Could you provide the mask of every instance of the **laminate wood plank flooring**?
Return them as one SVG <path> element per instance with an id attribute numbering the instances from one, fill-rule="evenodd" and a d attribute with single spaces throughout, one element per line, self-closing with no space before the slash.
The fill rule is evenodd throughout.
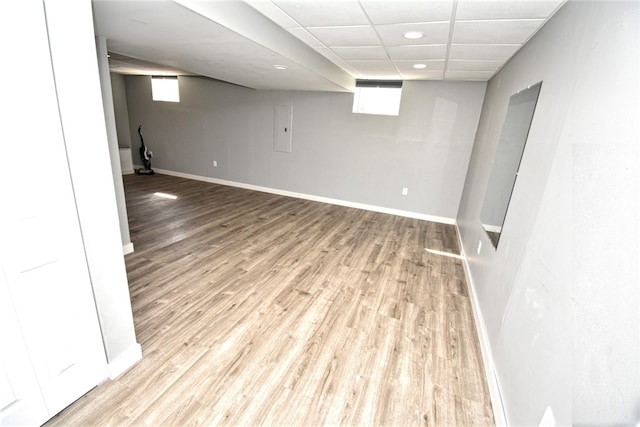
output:
<path id="1" fill-rule="evenodd" d="M 136 251 L 125 257 L 137 336 L 145 357 L 117 380 L 102 383 L 51 420 L 49 426 L 202 425 L 250 426 L 379 425 L 395 426 L 440 425 L 494 425 L 493 416 L 462 264 L 456 258 L 428 252 L 425 248 L 458 255 L 459 250 L 453 226 L 257 192 L 163 175 L 147 176 L 124 176 L 131 235 Z M 155 196 L 155 191 L 177 195 L 175 201 Z"/>

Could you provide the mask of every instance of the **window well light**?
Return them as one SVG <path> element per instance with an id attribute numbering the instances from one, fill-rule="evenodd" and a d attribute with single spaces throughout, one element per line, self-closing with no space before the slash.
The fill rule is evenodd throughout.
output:
<path id="1" fill-rule="evenodd" d="M 152 92 L 152 99 L 155 101 L 176 102 L 180 102 L 179 93 L 179 82 L 177 76 L 151 76 Z"/>
<path id="2" fill-rule="evenodd" d="M 361 114 L 369 114 L 398 116 L 400 105 L 402 89 L 402 81 L 364 80 L 357 80 L 354 95 L 353 108 L 351 112 Z"/>
<path id="3" fill-rule="evenodd" d="M 412 40 L 420 39 L 424 37 L 424 35 L 422 32 L 416 31 L 410 31 L 403 34 L 403 36 L 404 38 Z"/>

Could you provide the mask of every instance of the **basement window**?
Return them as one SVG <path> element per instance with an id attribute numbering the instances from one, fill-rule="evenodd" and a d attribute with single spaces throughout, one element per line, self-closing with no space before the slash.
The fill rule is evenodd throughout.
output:
<path id="1" fill-rule="evenodd" d="M 154 101 L 175 102 L 179 102 L 179 85 L 177 76 L 170 77 L 166 76 L 154 76 L 151 78 L 152 88 L 152 98 Z"/>
<path id="2" fill-rule="evenodd" d="M 402 88 L 402 81 L 357 80 L 354 94 L 353 113 L 398 116 L 400 104 Z"/>

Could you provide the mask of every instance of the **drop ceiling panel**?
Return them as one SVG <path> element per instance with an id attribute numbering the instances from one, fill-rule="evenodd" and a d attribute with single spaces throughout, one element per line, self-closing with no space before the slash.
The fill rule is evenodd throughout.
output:
<path id="1" fill-rule="evenodd" d="M 254 88 L 320 90 L 348 90 L 356 78 L 427 80 L 433 79 L 488 80 L 559 8 L 563 0 L 244 0 L 222 1 L 172 0 L 157 1 L 109 0 L 92 0 L 97 34 L 105 37 L 112 51 L 150 62 Z M 408 31 L 421 31 L 425 36 L 414 41 L 402 37 Z M 274 64 L 288 65 L 289 69 L 283 73 L 273 69 Z M 422 70 L 412 68 L 415 63 L 426 63 L 429 68 Z M 120 64 L 121 73 L 127 64 Z"/>
<path id="2" fill-rule="evenodd" d="M 348 64 L 364 75 L 372 75 L 376 78 L 383 77 L 393 79 L 399 79 L 400 77 L 399 73 L 392 61 L 348 61 Z"/>
<path id="3" fill-rule="evenodd" d="M 271 20 L 280 26 L 286 29 L 293 28 L 301 25 L 290 16 L 274 3 L 269 1 L 257 0 L 248 0 L 247 3 Z"/>
<path id="4" fill-rule="evenodd" d="M 423 69 L 414 69 L 413 67 L 416 63 L 416 61 L 393 61 L 397 69 L 403 74 L 409 73 L 409 72 L 417 74 L 425 73 L 431 71 L 444 71 L 445 61 L 443 60 L 431 60 L 429 61 L 423 61 L 419 64 L 427 65 L 427 68 Z"/>
<path id="5" fill-rule="evenodd" d="M 412 46 L 395 46 L 386 48 L 390 58 L 393 60 L 412 60 L 419 61 L 423 60 L 442 59 L 446 58 L 446 44 L 440 45 L 430 45 L 422 46 L 418 45 Z"/>
<path id="6" fill-rule="evenodd" d="M 336 47 L 332 49 L 336 54 L 345 60 L 384 60 L 389 59 L 386 50 L 381 46 L 372 46 L 370 47 Z"/>
<path id="7" fill-rule="evenodd" d="M 440 70 L 433 71 L 425 70 L 416 70 L 413 69 L 405 71 L 401 71 L 401 76 L 403 80 L 442 80 L 444 71 Z"/>
<path id="8" fill-rule="evenodd" d="M 301 25 L 306 27 L 315 26 L 320 26 L 324 27 L 333 26 L 369 25 L 369 21 L 364 13 L 357 0 L 323 1 L 304 1 L 276 0 L 274 3 Z"/>
<path id="9" fill-rule="evenodd" d="M 356 26 L 352 27 L 309 27 L 308 30 L 318 39 L 328 47 L 368 46 L 379 46 L 379 41 L 372 27 L 368 26 Z"/>
<path id="10" fill-rule="evenodd" d="M 485 81 L 489 79 L 493 76 L 494 72 L 488 71 L 445 71 L 445 80 L 460 80 L 481 81 Z"/>
<path id="11" fill-rule="evenodd" d="M 498 61 L 488 61 L 466 60 L 449 60 L 447 68 L 448 71 L 489 71 L 494 72 L 498 70 L 504 62 Z"/>
<path id="12" fill-rule="evenodd" d="M 519 1 L 515 4 L 510 1 L 489 1 L 467 0 L 458 0 L 456 15 L 456 20 L 483 20 L 506 19 L 532 19 L 536 18 L 543 19 L 547 18 L 555 9 L 563 3 L 562 1 Z"/>
<path id="13" fill-rule="evenodd" d="M 382 41 L 383 45 L 388 46 L 416 45 L 435 44 L 444 44 L 448 43 L 450 22 L 437 22 L 435 23 L 417 23 L 407 24 L 377 25 L 374 27 Z M 402 35 L 410 31 L 416 31 L 424 34 L 423 38 L 412 40 L 406 38 Z"/>
<path id="14" fill-rule="evenodd" d="M 483 45 L 473 44 L 465 45 L 455 44 L 451 46 L 449 54 L 449 59 L 468 60 L 489 60 L 504 61 L 510 58 L 522 46 L 519 44 L 509 44 Z"/>
<path id="15" fill-rule="evenodd" d="M 389 60 L 371 61 L 359 61 L 355 60 L 353 61 L 348 61 L 349 64 L 355 68 L 364 70 L 366 69 L 382 71 L 392 71 L 397 72 L 393 62 Z"/>
<path id="16" fill-rule="evenodd" d="M 453 33 L 452 43 L 461 44 L 520 44 L 525 42 L 538 28 L 545 21 L 534 19 L 532 20 L 503 20 L 481 21 L 464 21 L 456 22 Z"/>
<path id="17" fill-rule="evenodd" d="M 424 1 L 393 1 L 393 7 L 389 7 L 389 3 L 384 1 L 376 0 L 362 0 L 361 3 L 372 24 L 376 25 L 383 24 L 395 24 L 421 22 L 450 21 L 453 7 L 453 1 L 440 1 L 436 0 Z"/>

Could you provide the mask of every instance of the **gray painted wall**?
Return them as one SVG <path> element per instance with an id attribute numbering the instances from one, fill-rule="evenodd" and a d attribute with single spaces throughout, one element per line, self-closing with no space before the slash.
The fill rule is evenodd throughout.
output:
<path id="1" fill-rule="evenodd" d="M 154 154 L 152 165 L 157 168 L 336 199 L 452 219 L 456 216 L 486 85 L 478 82 L 405 82 L 399 117 L 363 115 L 351 113 L 353 94 L 314 92 L 279 91 L 258 91 L 198 77 L 179 77 L 181 103 L 152 102 L 150 77 L 125 77 L 132 140 L 138 141 L 137 126 L 142 123 L 146 143 Z M 273 147 L 274 105 L 291 105 L 293 109 L 293 148 L 291 153 L 274 152 Z M 403 187 L 410 189 L 407 196 L 400 195 Z M 134 163 L 141 164 L 138 154 L 134 152 Z M 217 169 L 212 166 L 213 159 L 219 163 Z"/>
<path id="2" fill-rule="evenodd" d="M 562 424 L 636 424 L 640 418 L 640 382 L 639 249 L 639 134 L 638 52 L 639 2 L 568 2 L 489 84 L 459 211 L 458 224 L 473 283 L 489 340 L 509 423 L 513 425 L 538 425 L 547 405 L 551 406 L 557 421 Z M 510 95 L 540 80 L 544 81 L 520 171 L 498 249 L 494 252 L 480 225 L 479 216 L 495 150 Z M 475 254 L 479 240 L 484 244 L 480 255 Z"/>
<path id="3" fill-rule="evenodd" d="M 132 147 L 132 142 L 130 132 L 126 94 L 124 76 L 120 74 L 110 73 L 110 77 L 112 93 L 113 105 L 117 135 L 118 147 Z"/>

